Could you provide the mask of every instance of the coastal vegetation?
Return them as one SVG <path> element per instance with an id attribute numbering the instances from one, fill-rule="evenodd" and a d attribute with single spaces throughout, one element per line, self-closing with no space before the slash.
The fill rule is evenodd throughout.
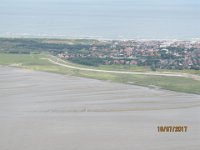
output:
<path id="1" fill-rule="evenodd" d="M 116 82 L 128 84 L 132 84 L 136 85 L 145 86 L 151 88 L 158 88 L 176 91 L 189 93 L 200 94 L 200 81 L 198 81 L 194 79 L 182 77 L 169 77 L 165 76 L 143 75 L 121 74 L 109 73 L 101 72 L 87 71 L 60 66 L 53 64 L 46 59 L 43 58 L 49 58 L 52 56 L 46 53 L 34 54 L 16 54 L 4 53 L 0 53 L 0 65 L 9 66 L 19 67 L 25 69 L 31 70 L 44 71 L 56 73 L 76 76 L 96 79 L 109 81 L 110 82 Z M 87 67 L 90 68 L 95 68 L 109 70 L 112 68 L 115 70 L 119 69 L 121 67 L 121 70 L 125 70 L 127 68 L 123 68 L 120 66 L 113 66 L 108 68 L 107 66 L 101 66 L 99 67 Z M 148 72 L 148 68 L 147 71 L 146 68 L 136 67 L 135 70 L 139 72 L 141 71 L 145 72 L 146 71 Z M 66 64 L 70 64 L 68 65 L 83 67 L 83 65 L 78 65 L 71 62 L 66 61 Z M 131 68 L 132 72 L 135 68 Z"/>
<path id="2" fill-rule="evenodd" d="M 81 68 L 98 69 L 98 70 L 140 72 L 142 73 L 155 71 L 160 73 L 183 74 L 191 74 L 200 75 L 200 69 L 168 69 L 159 67 L 159 62 L 157 54 L 152 51 L 152 53 L 145 57 L 134 54 L 138 57 L 137 59 L 126 56 L 132 49 L 130 49 L 130 43 L 120 43 L 117 41 L 103 41 L 83 39 L 35 39 L 6 38 L 0 38 L 0 65 L 3 65 L 22 68 L 32 70 L 44 71 L 56 73 L 83 77 L 122 83 L 138 85 L 153 88 L 159 88 L 176 91 L 189 93 L 200 94 L 200 81 L 191 78 L 172 76 L 165 76 L 138 74 L 124 74 L 108 72 L 97 72 L 89 70 L 82 70 L 75 68 L 68 68 L 54 64 L 46 59 L 44 58 L 57 58 L 62 61 L 61 63 Z M 168 55 L 171 57 L 165 48 L 161 53 L 160 57 L 166 62 Z M 177 51 L 183 54 L 183 48 L 178 47 Z M 191 49 L 189 54 L 193 55 L 192 51 L 197 52 Z M 113 51 L 121 48 L 121 52 Z M 176 51 L 174 47 L 168 50 Z M 144 42 L 139 44 L 145 47 Z M 194 59 L 195 61 L 198 56 L 198 52 Z M 123 49 L 128 53 L 124 53 Z M 129 44 L 129 48 L 126 47 Z M 147 62 L 144 62 L 145 58 Z"/>

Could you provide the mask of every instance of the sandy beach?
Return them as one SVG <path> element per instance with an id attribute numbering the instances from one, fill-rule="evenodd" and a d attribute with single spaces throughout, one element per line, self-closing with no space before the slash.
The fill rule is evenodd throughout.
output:
<path id="1" fill-rule="evenodd" d="M 199 150 L 200 144 L 200 95 L 181 93 L 158 89 L 152 89 L 144 87 L 107 82 L 96 80 L 50 73 L 32 71 L 8 67 L 0 67 L 0 150 L 173 150 Z M 188 131 L 185 133 L 158 133 L 157 127 L 161 125 L 181 125 L 188 126 Z"/>

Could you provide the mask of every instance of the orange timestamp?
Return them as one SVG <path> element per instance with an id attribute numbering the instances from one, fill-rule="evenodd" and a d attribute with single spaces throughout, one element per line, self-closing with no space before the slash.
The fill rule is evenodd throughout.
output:
<path id="1" fill-rule="evenodd" d="M 177 125 L 179 126 L 157 126 L 158 133 L 159 132 L 164 132 L 162 133 L 169 132 L 188 132 L 188 126 L 181 126 Z"/>

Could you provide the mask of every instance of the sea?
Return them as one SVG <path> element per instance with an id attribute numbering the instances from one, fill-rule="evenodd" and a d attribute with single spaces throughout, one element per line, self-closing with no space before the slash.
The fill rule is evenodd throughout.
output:
<path id="1" fill-rule="evenodd" d="M 187 39 L 200 38 L 200 0 L 1 0 L 0 7 L 0 37 L 51 37 L 74 38 L 89 38 L 112 39 Z"/>

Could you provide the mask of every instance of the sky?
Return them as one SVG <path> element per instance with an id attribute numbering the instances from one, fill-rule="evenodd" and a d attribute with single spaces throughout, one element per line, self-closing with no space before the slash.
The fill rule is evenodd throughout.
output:
<path id="1" fill-rule="evenodd" d="M 104 38 L 115 39 L 124 38 L 126 39 L 141 38 L 166 39 L 164 38 L 174 39 L 172 38 L 181 39 L 200 38 L 200 1 L 196 0 L 1 0 L 0 7 L 0 17 L 1 21 L 0 26 L 0 36 L 46 36 L 74 38 Z"/>

